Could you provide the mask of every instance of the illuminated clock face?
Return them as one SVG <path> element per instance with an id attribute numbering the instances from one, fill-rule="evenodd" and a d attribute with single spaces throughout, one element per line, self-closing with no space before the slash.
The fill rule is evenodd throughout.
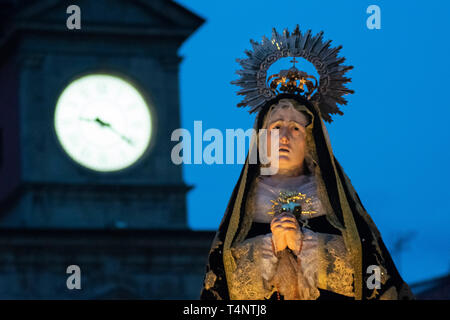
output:
<path id="1" fill-rule="evenodd" d="M 96 171 L 107 172 L 117 171 L 133 165 L 145 152 L 148 147 L 152 133 L 150 109 L 142 96 L 134 86 L 119 77 L 103 74 L 92 74 L 80 78 L 69 84 L 62 92 L 57 102 L 54 121 L 55 129 L 58 139 L 66 153 L 75 161 L 83 166 Z"/>

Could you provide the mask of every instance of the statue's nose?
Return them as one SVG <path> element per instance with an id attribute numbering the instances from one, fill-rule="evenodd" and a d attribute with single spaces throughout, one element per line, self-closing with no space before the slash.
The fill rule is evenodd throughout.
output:
<path id="1" fill-rule="evenodd" d="M 283 144 L 288 144 L 289 140 L 286 134 L 282 134 L 281 139 L 280 137 L 280 142 Z"/>

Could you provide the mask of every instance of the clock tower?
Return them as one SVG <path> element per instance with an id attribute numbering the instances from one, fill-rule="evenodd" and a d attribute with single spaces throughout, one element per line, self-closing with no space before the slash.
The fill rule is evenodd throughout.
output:
<path id="1" fill-rule="evenodd" d="M 1 96 L 2 145 L 3 153 L 0 200 L 8 203 L 2 207 L 0 226 L 10 228 L 164 228 L 177 229 L 186 227 L 186 194 L 189 188 L 182 180 L 182 167 L 172 164 L 170 134 L 180 126 L 178 71 L 180 60 L 177 51 L 184 40 L 202 24 L 203 20 L 172 1 L 157 0 L 127 1 L 114 0 L 78 1 L 81 29 L 68 30 L 66 22 L 70 15 L 66 11 L 71 1 L 47 1 L 27 6 L 28 1 L 9 1 L 21 8 L 10 21 L 3 22 L 2 51 L 9 50 L 3 56 Z"/>
<path id="2" fill-rule="evenodd" d="M 87 0 L 73 1 L 45 0 L 39 1 L 5 0 L 0 3 L 0 281 L 0 298 L 22 299 L 35 298 L 65 299 L 118 298 L 195 299 L 199 296 L 206 257 L 213 234 L 209 232 L 194 232 L 187 228 L 186 195 L 190 188 L 182 180 L 182 167 L 171 162 L 171 132 L 180 127 L 179 80 L 178 76 L 181 59 L 177 52 L 182 43 L 203 23 L 203 19 L 171 0 Z M 79 7 L 80 29 L 68 29 L 68 6 Z M 71 270 L 80 270 L 82 291 L 70 288 L 67 283 Z"/>

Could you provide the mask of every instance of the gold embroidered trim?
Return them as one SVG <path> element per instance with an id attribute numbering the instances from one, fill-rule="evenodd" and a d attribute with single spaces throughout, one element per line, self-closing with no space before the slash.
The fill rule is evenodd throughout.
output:
<path id="1" fill-rule="evenodd" d="M 244 300 L 259 300 L 268 299 L 277 290 L 264 279 L 263 279 L 261 270 L 262 262 L 262 238 L 265 236 L 258 236 L 247 240 L 231 248 L 231 250 L 233 257 L 236 262 L 236 269 L 229 276 L 229 282 L 233 285 L 229 286 L 231 295 L 233 299 Z"/>
<path id="2" fill-rule="evenodd" d="M 345 227 L 343 234 L 344 241 L 351 257 L 355 278 L 355 300 L 361 300 L 363 295 L 362 290 L 363 281 L 362 270 L 362 249 L 359 235 L 354 218 L 344 191 L 343 185 L 337 171 L 329 139 L 327 130 L 323 121 L 321 121 L 322 126 L 322 130 L 326 139 L 326 142 L 332 165 L 335 173 L 339 197 L 343 215 Z M 314 104 L 315 108 L 316 104 Z"/>
<path id="3" fill-rule="evenodd" d="M 351 258 L 346 249 L 342 236 L 327 234 L 319 234 L 319 253 L 318 287 L 327 290 L 343 295 L 351 297 L 355 296 L 354 291 L 354 272 Z"/>
<path id="4" fill-rule="evenodd" d="M 232 293 L 233 283 L 230 278 L 232 274 L 237 268 L 236 263 L 234 259 L 230 250 L 233 238 L 237 231 L 239 223 L 240 210 L 247 177 L 248 169 L 248 162 L 246 162 L 243 174 L 241 183 L 238 190 L 238 195 L 237 193 L 235 204 L 232 211 L 232 215 L 230 219 L 229 226 L 226 235 L 224 243 L 223 260 L 227 281 L 228 286 L 230 294 L 230 299 L 234 300 L 235 298 Z"/>
<path id="5" fill-rule="evenodd" d="M 318 240 L 318 271 L 317 275 L 318 279 L 318 288 L 325 289 L 327 288 L 327 262 L 325 252 L 325 238 L 319 235 Z"/>
<path id="6" fill-rule="evenodd" d="M 208 290 L 213 287 L 217 278 L 217 277 L 213 271 L 211 270 L 206 274 L 204 284 L 206 290 Z"/>

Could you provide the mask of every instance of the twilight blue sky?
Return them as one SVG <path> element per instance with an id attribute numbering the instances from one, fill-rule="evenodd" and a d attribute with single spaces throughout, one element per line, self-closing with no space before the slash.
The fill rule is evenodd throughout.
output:
<path id="1" fill-rule="evenodd" d="M 450 222 L 450 195 L 448 184 L 450 177 L 450 133 L 448 126 L 450 107 L 448 100 L 449 53 L 448 18 L 450 11 L 450 1 L 292 1 L 246 1 L 176 0 L 181 4 L 206 19 L 206 23 L 181 47 L 180 54 L 184 57 L 180 72 L 182 127 L 192 130 L 194 120 L 203 120 L 203 129 L 216 128 L 225 133 L 225 129 L 241 128 L 245 130 L 252 127 L 254 118 L 246 110 L 235 107 L 241 98 L 236 95 L 237 88 L 229 83 L 237 78 L 235 72 L 239 67 L 235 59 L 244 57 L 243 51 L 251 48 L 249 39 L 260 41 L 263 35 L 270 36 L 272 27 L 280 31 L 286 27 L 291 31 L 298 23 L 303 31 L 310 29 L 315 33 L 324 30 L 324 39 L 332 39 L 335 46 L 343 44 L 341 53 L 354 68 L 349 74 L 354 81 L 349 86 L 357 92 L 348 98 L 349 104 L 343 107 L 344 116 L 338 116 L 328 128 L 334 152 L 352 181 L 364 205 L 377 225 L 405 280 L 411 283 L 450 272 L 450 234 L 447 229 Z M 188 218 L 191 229 L 217 229 L 241 169 L 242 165 L 184 165 L 184 177 L 186 182 L 196 187 L 188 196 Z M 366 26 L 366 7 L 376 3 L 381 9 L 381 30 L 369 30 Z M 400 257 L 394 250 L 396 239 L 400 236 L 410 236 L 408 246 Z"/>

